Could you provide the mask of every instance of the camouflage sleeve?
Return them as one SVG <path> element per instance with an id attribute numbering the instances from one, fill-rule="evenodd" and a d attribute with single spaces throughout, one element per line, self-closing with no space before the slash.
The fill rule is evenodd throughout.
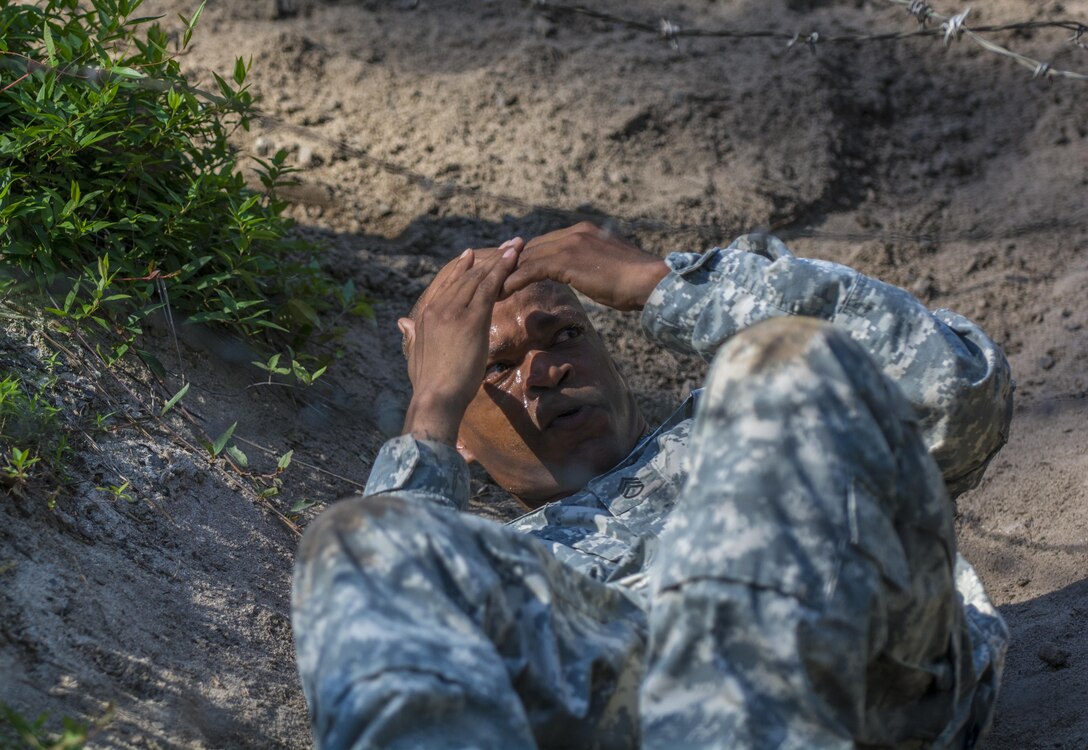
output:
<path id="1" fill-rule="evenodd" d="M 719 346 L 739 331 L 765 319 L 782 315 L 803 315 L 830 321 L 848 330 L 904 392 L 916 409 L 925 443 L 939 464 L 952 497 L 976 485 L 990 459 L 1006 441 L 1011 415 L 1013 382 L 1004 353 L 977 325 L 948 309 L 931 312 L 908 292 L 833 262 L 796 258 L 779 239 L 765 235 L 743 235 L 725 249 L 715 248 L 704 254 L 672 254 L 666 260 L 672 270 L 650 295 L 641 318 L 647 335 L 669 348 L 711 359 Z"/>
<path id="2" fill-rule="evenodd" d="M 387 440 L 375 460 L 364 492 L 366 496 L 389 493 L 413 496 L 455 510 L 463 509 L 469 497 L 469 472 L 465 461 L 453 447 L 437 441 L 417 440 L 408 434 Z"/>

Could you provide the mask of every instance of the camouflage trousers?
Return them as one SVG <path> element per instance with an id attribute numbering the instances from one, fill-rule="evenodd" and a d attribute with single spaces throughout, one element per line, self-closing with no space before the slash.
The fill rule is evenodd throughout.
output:
<path id="1" fill-rule="evenodd" d="M 849 335 L 810 319 L 778 318 L 741 332 L 720 350 L 712 368 L 690 440 L 690 474 L 648 570 L 653 585 L 644 597 L 591 578 L 555 560 L 542 543 L 496 524 L 396 494 L 344 500 L 317 519 L 303 539 L 297 560 L 293 617 L 300 674 L 318 748 L 742 748 L 971 747 L 989 717 L 996 688 L 976 673 L 964 609 L 954 587 L 955 548 L 950 507 L 938 470 L 919 440 L 908 405 Z"/>

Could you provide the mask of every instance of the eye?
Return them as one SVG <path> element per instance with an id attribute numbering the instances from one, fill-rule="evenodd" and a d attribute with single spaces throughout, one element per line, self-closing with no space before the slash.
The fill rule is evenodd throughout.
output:
<path id="1" fill-rule="evenodd" d="M 579 325 L 570 325 L 560 330 L 555 337 L 555 343 L 558 344 L 566 342 L 580 337 L 584 332 L 583 326 Z"/>
<path id="2" fill-rule="evenodd" d="M 494 362 L 487 365 L 485 369 L 485 379 L 490 380 L 496 380 L 512 369 L 510 364 L 503 362 Z"/>

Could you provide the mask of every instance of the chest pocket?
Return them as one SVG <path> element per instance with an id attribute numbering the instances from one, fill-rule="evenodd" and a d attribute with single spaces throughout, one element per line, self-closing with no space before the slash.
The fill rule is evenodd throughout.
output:
<path id="1" fill-rule="evenodd" d="M 641 467 L 618 471 L 615 475 L 609 477 L 610 485 L 601 489 L 602 496 L 610 498 L 607 504 L 613 515 L 622 519 L 633 532 L 657 537 L 660 533 L 680 494 L 687 476 L 684 465 L 683 453 L 676 450 L 661 450 Z"/>
<path id="2" fill-rule="evenodd" d="M 667 491 L 667 483 L 649 464 L 629 472 L 619 472 L 609 478 L 611 486 L 603 489 L 602 495 L 610 498 L 608 505 L 613 515 L 617 517 L 624 517 L 650 500 L 657 499 Z"/>

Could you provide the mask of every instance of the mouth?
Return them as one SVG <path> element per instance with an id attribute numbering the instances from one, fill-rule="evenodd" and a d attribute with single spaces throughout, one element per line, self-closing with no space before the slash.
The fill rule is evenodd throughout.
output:
<path id="1" fill-rule="evenodd" d="M 592 412 L 594 408 L 592 405 L 578 405 L 560 412 L 552 419 L 547 426 L 546 430 L 559 430 L 563 431 L 574 430 L 580 427 L 592 416 Z"/>

